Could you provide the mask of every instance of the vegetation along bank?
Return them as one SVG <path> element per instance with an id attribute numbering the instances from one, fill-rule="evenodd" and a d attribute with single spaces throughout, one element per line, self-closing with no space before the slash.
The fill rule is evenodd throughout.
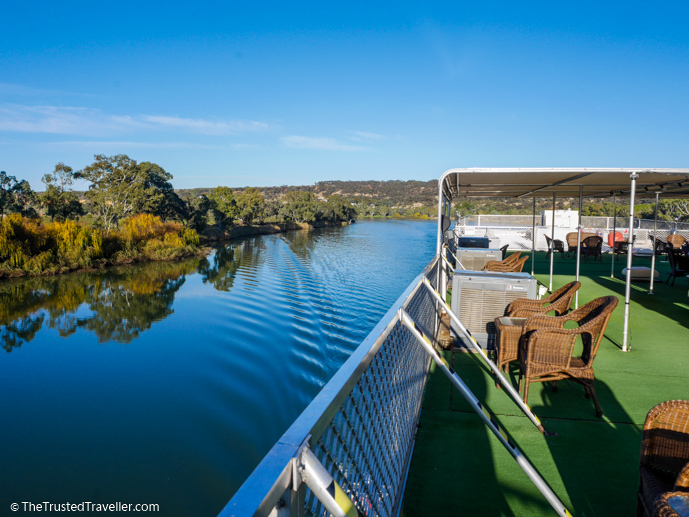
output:
<path id="1" fill-rule="evenodd" d="M 45 192 L 35 193 L 28 182 L 0 171 L 0 277 L 48 274 L 140 261 L 179 259 L 209 252 L 200 244 L 205 241 L 307 228 L 311 226 L 339 225 L 356 218 L 356 210 L 343 196 L 316 197 L 312 192 L 297 190 L 284 192 L 279 198 L 267 201 L 258 189 L 248 188 L 238 191 L 222 185 L 205 193 L 189 193 L 182 199 L 169 182 L 173 176 L 156 164 L 148 162 L 138 163 L 125 155 L 112 156 L 96 155 L 94 163 L 78 172 L 60 162 L 53 171 L 43 176 Z M 89 190 L 80 195 L 71 188 L 78 179 L 89 181 Z"/>

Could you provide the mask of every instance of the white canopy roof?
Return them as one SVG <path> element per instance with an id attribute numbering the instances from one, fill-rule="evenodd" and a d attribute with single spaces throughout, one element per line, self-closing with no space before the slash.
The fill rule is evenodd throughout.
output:
<path id="1" fill-rule="evenodd" d="M 663 191 L 667 197 L 689 197 L 689 169 L 669 168 L 656 169 L 642 168 L 464 168 L 447 170 L 440 178 L 443 193 L 449 200 L 459 197 L 551 197 L 554 191 L 558 197 L 578 197 L 581 185 L 585 197 L 606 197 L 614 195 L 628 195 L 630 191 L 630 177 L 632 173 L 639 173 L 636 184 L 637 196 Z"/>

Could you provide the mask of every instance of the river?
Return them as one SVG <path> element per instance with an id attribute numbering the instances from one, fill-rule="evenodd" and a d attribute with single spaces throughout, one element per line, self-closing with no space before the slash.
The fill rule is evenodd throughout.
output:
<path id="1" fill-rule="evenodd" d="M 0 333 L 4 350 L 0 352 L 0 449 L 2 458 L 0 504 L 3 514 L 12 502 L 93 503 L 159 503 L 161 515 L 217 515 L 273 444 L 351 353 L 433 255 L 436 224 L 422 221 L 362 221 L 350 226 L 256 237 L 236 241 L 205 258 L 112 268 L 103 272 L 0 281 Z"/>

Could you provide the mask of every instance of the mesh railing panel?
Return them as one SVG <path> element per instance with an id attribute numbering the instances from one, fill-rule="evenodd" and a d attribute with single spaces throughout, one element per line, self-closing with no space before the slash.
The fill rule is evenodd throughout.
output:
<path id="1" fill-rule="evenodd" d="M 415 435 L 430 358 L 407 329 L 398 322 L 387 338 L 363 375 L 317 442 L 313 452 L 354 502 L 362 515 L 393 516 L 401 499 L 401 493 Z M 436 315 L 435 304 L 429 292 L 422 286 L 411 299 L 406 310 L 416 322 L 418 327 L 430 337 L 435 336 Z M 325 516 L 329 514 L 308 488 L 305 497 L 305 514 L 311 516 Z M 431 268 L 426 275 L 435 284 L 435 268 Z"/>

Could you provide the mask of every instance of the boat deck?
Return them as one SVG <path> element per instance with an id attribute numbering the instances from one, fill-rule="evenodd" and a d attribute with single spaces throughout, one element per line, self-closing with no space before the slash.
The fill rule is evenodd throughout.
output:
<path id="1" fill-rule="evenodd" d="M 635 510 L 641 430 L 647 413 L 654 405 L 669 399 L 689 399 L 689 280 L 679 277 L 673 286 L 664 283 L 670 270 L 667 262 L 655 262 L 661 276 L 656 282 L 653 295 L 648 294 L 648 282 L 632 283 L 630 336 L 631 352 L 621 352 L 625 284 L 620 272 L 626 265 L 625 255 L 616 260 L 616 278 L 611 278 L 611 256 L 606 254 L 601 262 L 582 262 L 579 305 L 601 296 L 616 294 L 621 301 L 612 316 L 595 362 L 596 388 L 604 414 L 602 418 L 596 418 L 593 403 L 584 397 L 584 387 L 571 382 L 560 382 L 556 394 L 548 383 L 534 383 L 530 387 L 529 404 L 548 430 L 558 435 L 546 437 L 540 434 L 503 390 L 497 390 L 489 370 L 476 354 L 444 352 L 447 359 L 512 440 L 539 472 L 574 516 L 633 515 Z M 423 403 L 420 426 L 405 493 L 402 516 L 448 515 L 494 515 L 521 516 L 554 515 L 554 510 L 441 372 L 432 368 Z M 575 259 L 555 256 L 554 289 L 571 281 L 575 274 Z M 549 264 L 543 252 L 536 253 L 536 277 L 545 284 L 548 280 Z M 518 376 L 516 361 L 509 375 L 516 388 Z M 634 266 L 650 266 L 650 259 L 636 258 Z M 531 263 L 527 262 L 523 271 L 531 271 Z"/>

